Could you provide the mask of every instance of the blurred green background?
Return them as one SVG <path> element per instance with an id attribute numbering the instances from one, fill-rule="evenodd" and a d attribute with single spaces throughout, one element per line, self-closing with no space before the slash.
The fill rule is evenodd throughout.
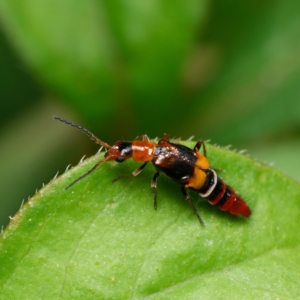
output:
<path id="1" fill-rule="evenodd" d="M 300 7 L 296 0 L 284 1 L 197 1 L 193 0 L 155 1 L 66 1 L 12 0 L 0 2 L 0 101 L 1 105 L 0 152 L 1 161 L 0 178 L 0 224 L 5 226 L 24 201 L 45 183 L 49 182 L 58 171 L 62 173 L 69 164 L 75 165 L 84 154 L 91 155 L 97 151 L 97 146 L 81 133 L 52 119 L 52 115 L 56 114 L 85 126 L 106 142 L 112 143 L 121 138 L 130 139 L 145 133 L 154 138 L 166 132 L 172 137 L 211 139 L 212 143 L 224 146 L 231 144 L 233 149 L 247 149 L 251 156 L 267 163 L 275 162 L 275 166 L 299 181 L 300 171 Z"/>

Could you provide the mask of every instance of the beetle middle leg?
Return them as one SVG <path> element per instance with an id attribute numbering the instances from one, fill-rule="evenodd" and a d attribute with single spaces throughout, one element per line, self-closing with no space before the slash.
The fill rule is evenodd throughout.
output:
<path id="1" fill-rule="evenodd" d="M 169 141 L 169 137 L 168 134 L 164 133 L 162 137 L 163 140 Z"/>
<path id="2" fill-rule="evenodd" d="M 191 200 L 190 196 L 189 195 L 183 185 L 181 189 L 183 195 L 184 195 L 185 198 L 188 202 L 191 208 L 193 209 L 196 214 L 199 221 L 201 225 L 205 226 L 205 225 L 198 212 L 197 208 L 196 208 Z"/>
<path id="3" fill-rule="evenodd" d="M 149 162 L 146 162 L 137 169 L 130 174 L 125 174 L 118 177 L 113 180 L 112 182 L 114 182 L 122 178 L 127 177 L 134 177 L 140 174 L 141 172 L 147 164 Z"/>
<path id="4" fill-rule="evenodd" d="M 157 207 L 157 200 L 156 202 L 157 194 L 157 177 L 158 177 L 160 173 L 158 172 L 156 172 L 153 177 L 152 181 L 151 182 L 151 187 L 154 193 L 154 208 L 156 211 Z"/>

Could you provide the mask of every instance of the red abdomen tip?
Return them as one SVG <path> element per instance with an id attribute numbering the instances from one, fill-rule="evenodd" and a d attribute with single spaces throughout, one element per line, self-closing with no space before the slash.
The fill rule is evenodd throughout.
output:
<path id="1" fill-rule="evenodd" d="M 237 195 L 236 194 L 236 199 L 229 210 L 230 213 L 236 215 L 241 215 L 245 217 L 249 217 L 251 215 L 251 211 L 249 207 L 247 205 L 245 201 Z"/>

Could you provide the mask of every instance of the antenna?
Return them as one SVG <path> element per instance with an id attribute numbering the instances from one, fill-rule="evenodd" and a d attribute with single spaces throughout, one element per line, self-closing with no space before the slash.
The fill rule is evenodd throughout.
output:
<path id="1" fill-rule="evenodd" d="M 60 117 L 54 115 L 53 118 L 59 121 L 67 124 L 80 130 L 90 137 L 93 140 L 98 144 L 106 148 L 110 148 L 112 147 L 108 144 L 102 141 L 98 138 L 95 135 L 85 128 L 79 125 L 67 120 Z"/>

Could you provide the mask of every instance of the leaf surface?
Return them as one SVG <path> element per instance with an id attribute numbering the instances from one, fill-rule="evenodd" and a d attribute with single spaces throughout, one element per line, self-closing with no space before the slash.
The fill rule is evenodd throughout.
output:
<path id="1" fill-rule="evenodd" d="M 236 153 L 208 145 L 208 156 L 213 167 L 218 168 L 223 179 L 245 198 L 253 213 L 249 219 L 232 216 L 207 203 L 194 192 L 190 193 L 206 225 L 202 227 L 180 192 L 180 186 L 161 175 L 158 179 L 158 210 L 153 210 L 153 195 L 149 183 L 155 171 L 150 164 L 137 178 L 127 178 L 111 183 L 118 175 L 129 173 L 137 167 L 135 162 L 129 161 L 122 164 L 107 163 L 65 192 L 64 187 L 93 166 L 103 154 L 92 157 L 48 184 L 23 206 L 3 234 L 0 241 L 0 292 L 2 299 L 20 299 L 24 295 L 31 299 L 130 299 L 196 299 L 200 294 L 202 299 L 222 298 L 239 299 L 243 294 L 250 299 L 291 298 L 298 297 L 299 267 L 299 204 L 300 188 L 298 184 L 278 171 Z M 184 143 L 191 147 L 193 143 Z"/>

